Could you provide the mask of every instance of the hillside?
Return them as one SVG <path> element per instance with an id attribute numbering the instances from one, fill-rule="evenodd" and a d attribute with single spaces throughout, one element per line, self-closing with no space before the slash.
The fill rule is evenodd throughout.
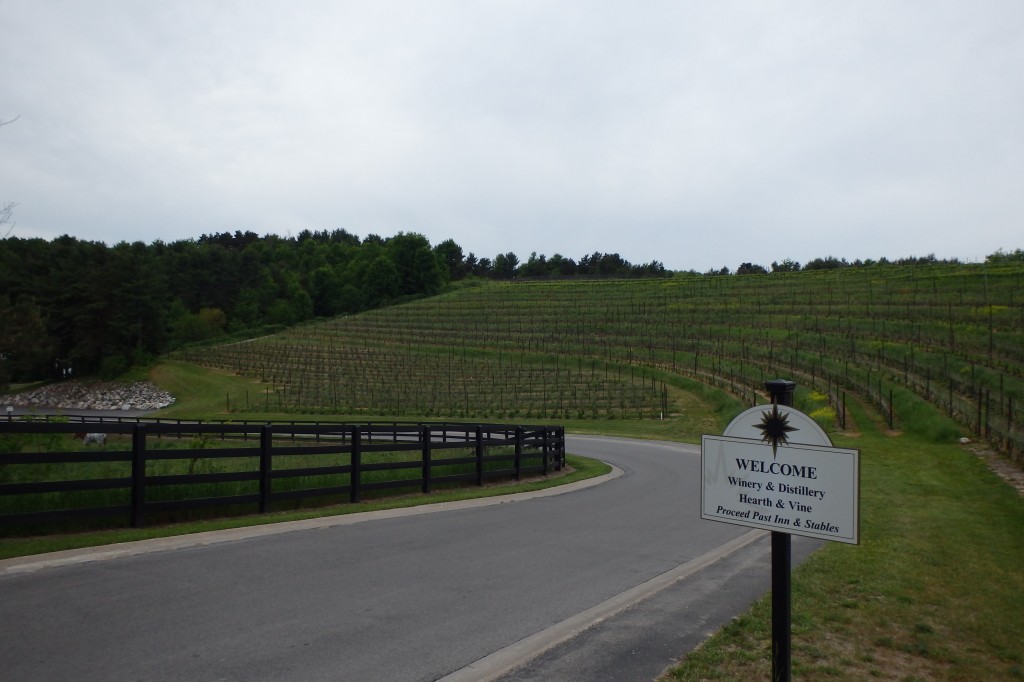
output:
<path id="1" fill-rule="evenodd" d="M 927 405 L 953 418 L 967 430 L 1018 452 L 1022 446 L 1020 406 L 1024 388 L 1024 303 L 1021 292 L 1022 263 L 976 265 L 946 264 L 862 267 L 759 275 L 720 276 L 681 274 L 670 279 L 488 283 L 416 302 L 309 324 L 257 340 L 185 351 L 182 360 L 260 377 L 269 385 L 258 399 L 277 409 L 438 417 L 655 418 L 676 413 L 672 387 L 687 388 L 694 381 L 719 387 L 749 403 L 757 399 L 765 378 L 789 377 L 825 396 L 842 424 L 845 394 L 852 393 L 874 405 L 895 430 L 910 426 L 944 441 L 956 435 L 938 421 L 920 418 Z"/>
<path id="2" fill-rule="evenodd" d="M 664 276 L 663 264 L 633 265 L 616 254 L 592 253 L 576 261 L 557 254 L 549 260 L 535 254 L 522 264 L 513 252 L 480 259 L 449 239 L 433 246 L 422 234 L 400 232 L 387 238 L 371 234 L 362 239 L 342 229 L 330 231 L 302 231 L 295 238 L 245 232 L 217 233 L 170 243 L 122 242 L 112 246 L 64 236 L 55 240 L 0 238 L 0 340 L 0 392 L 10 384 L 96 375 L 109 380 L 184 345 L 230 336 L 241 338 L 277 331 L 312 319 L 359 312 L 435 294 L 451 283 L 470 277 L 502 280 L 517 277 Z"/>

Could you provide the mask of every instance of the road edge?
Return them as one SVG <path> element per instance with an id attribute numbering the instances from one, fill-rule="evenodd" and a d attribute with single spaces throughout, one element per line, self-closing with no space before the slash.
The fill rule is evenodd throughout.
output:
<path id="1" fill-rule="evenodd" d="M 505 647 L 441 678 L 437 682 L 488 682 L 497 679 L 551 649 L 573 638 L 596 624 L 608 619 L 747 546 L 769 533 L 755 529 L 675 568 L 621 593 L 589 609 Z"/>

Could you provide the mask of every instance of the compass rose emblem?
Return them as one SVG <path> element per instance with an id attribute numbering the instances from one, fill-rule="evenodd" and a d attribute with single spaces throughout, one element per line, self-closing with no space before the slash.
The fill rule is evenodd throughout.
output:
<path id="1" fill-rule="evenodd" d="M 773 404 L 771 411 L 763 411 L 761 421 L 758 427 L 762 434 L 762 442 L 771 444 L 773 453 L 773 459 L 775 458 L 779 444 L 788 445 L 788 433 L 800 430 L 788 423 L 788 415 L 778 412 L 778 404 Z"/>

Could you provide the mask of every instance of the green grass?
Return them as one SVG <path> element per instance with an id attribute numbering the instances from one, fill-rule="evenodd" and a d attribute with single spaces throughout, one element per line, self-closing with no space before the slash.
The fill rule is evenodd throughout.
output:
<path id="1" fill-rule="evenodd" d="M 159 411 L 158 416 L 169 418 L 187 418 L 228 419 L 238 417 L 228 411 L 228 396 L 244 395 L 248 391 L 255 395 L 261 392 L 262 386 L 256 379 L 238 376 L 229 372 L 206 369 L 180 362 L 167 361 L 157 364 L 149 373 L 149 379 L 175 396 L 175 403 Z M 253 418 L 268 417 L 264 414 L 252 413 Z"/>
<path id="2" fill-rule="evenodd" d="M 836 445 L 861 449 L 861 545 L 830 543 L 793 571 L 793 674 L 797 680 L 1008 680 L 1024 678 L 1024 502 L 1018 492 L 996 477 L 977 457 L 958 445 L 939 445 L 915 435 L 890 435 L 859 408 L 854 411 L 861 430 L 856 437 L 836 435 Z M 769 594 L 689 656 L 666 680 L 767 680 L 771 669 L 771 598 Z"/>

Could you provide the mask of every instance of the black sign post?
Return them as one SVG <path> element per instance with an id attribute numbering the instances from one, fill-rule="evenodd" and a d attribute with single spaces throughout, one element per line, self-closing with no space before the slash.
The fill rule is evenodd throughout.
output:
<path id="1" fill-rule="evenodd" d="M 773 682 L 789 682 L 791 678 L 791 534 L 772 530 L 771 535 L 772 559 L 772 674 L 771 678 Z M 765 382 L 765 387 L 771 395 L 772 404 L 792 406 L 796 383 L 788 380 L 774 380 Z"/>
<path id="2" fill-rule="evenodd" d="M 701 457 L 702 475 L 701 518 L 764 529 L 771 532 L 772 564 L 772 682 L 789 682 L 791 678 L 791 536 L 796 535 L 852 544 L 859 544 L 859 451 L 835 447 L 823 429 L 813 419 L 792 407 L 796 383 L 787 379 L 764 382 L 773 402 L 770 409 L 755 405 L 734 418 L 721 436 L 702 434 Z"/>

